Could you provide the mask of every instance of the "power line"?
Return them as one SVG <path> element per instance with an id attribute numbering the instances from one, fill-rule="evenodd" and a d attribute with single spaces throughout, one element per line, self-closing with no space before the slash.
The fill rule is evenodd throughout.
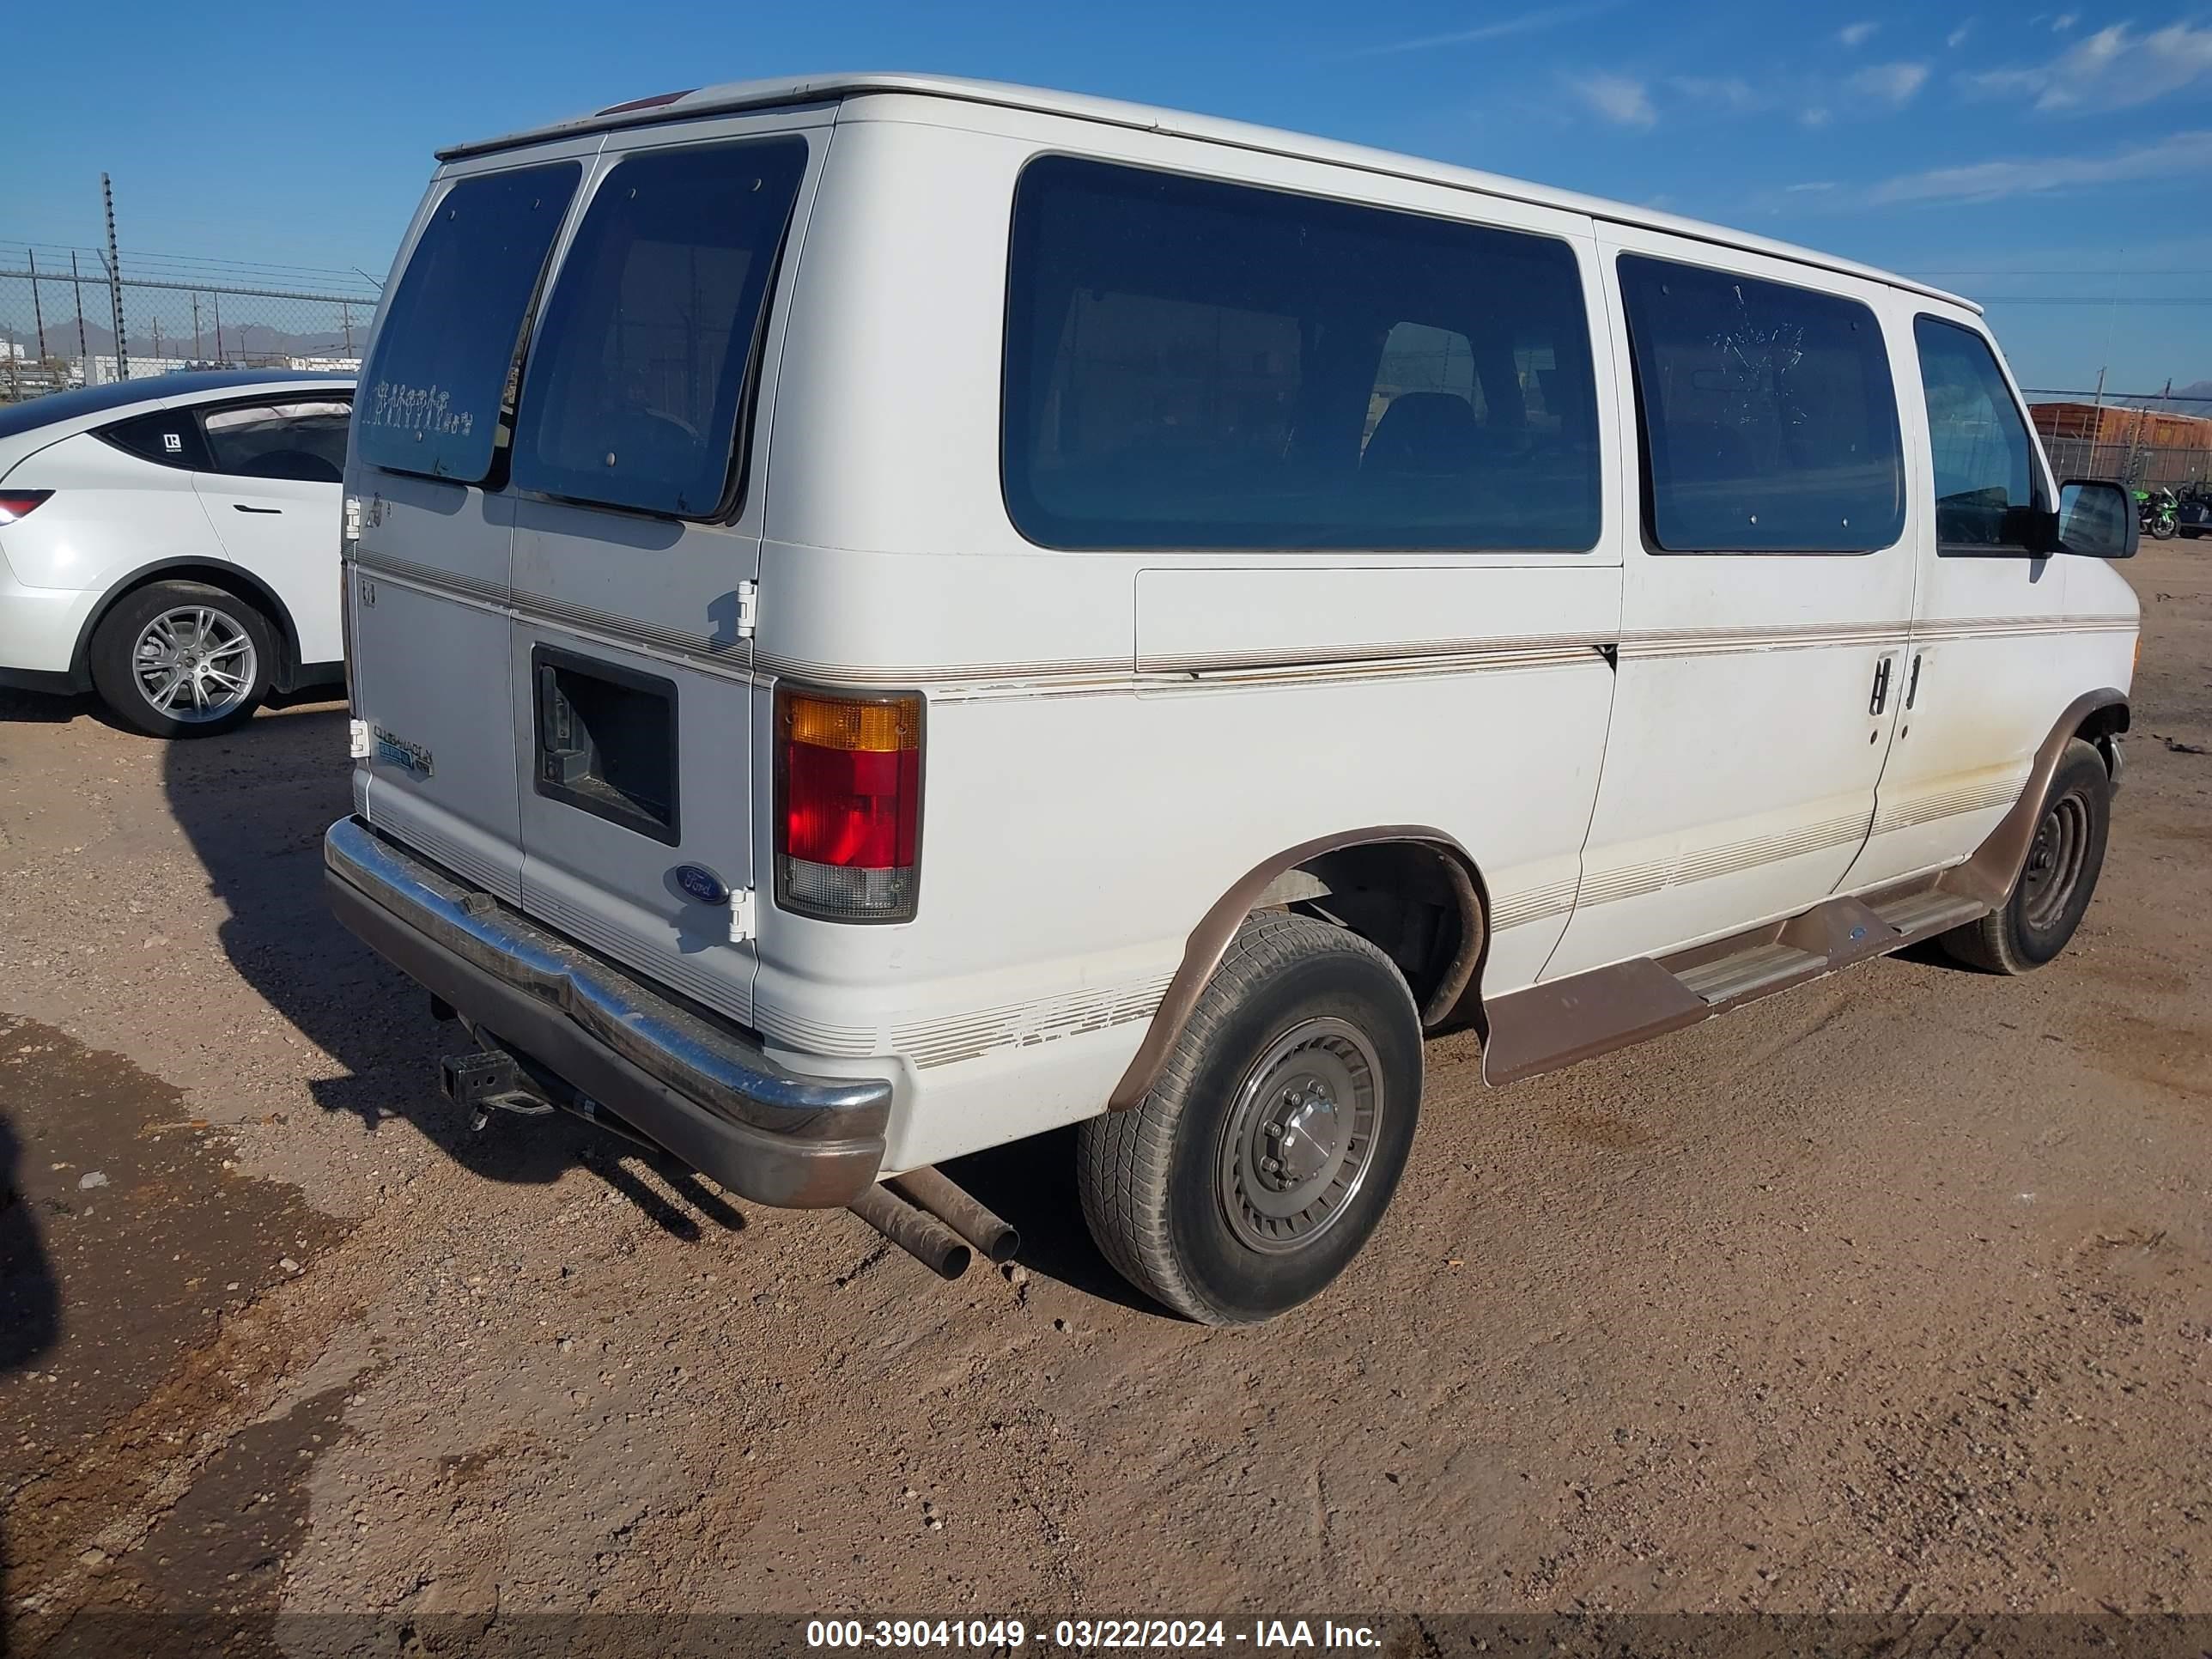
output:
<path id="1" fill-rule="evenodd" d="M 2133 393 L 2123 393 L 2106 390 L 2100 392 L 2088 389 L 2072 389 L 2021 387 L 2021 392 L 2026 397 L 2072 399 L 2091 399 L 2100 397 L 2108 404 L 2194 404 L 2206 401 L 2200 398 L 2176 395 L 2170 392 Z"/>
<path id="2" fill-rule="evenodd" d="M 2117 271 L 2084 268 L 2048 269 L 1996 267 L 1992 268 L 1920 268 L 1905 270 L 1899 274 L 1921 276 L 1984 276 L 2131 277 L 2150 276 L 2212 276 L 2212 270 L 2187 268 L 2139 268 Z"/>
<path id="3" fill-rule="evenodd" d="M 2169 295 L 2124 297 L 2073 295 L 2051 296 L 1984 294 L 1974 296 L 1984 305 L 1996 304 L 2118 307 L 2179 307 L 2212 305 L 2212 295 Z"/>

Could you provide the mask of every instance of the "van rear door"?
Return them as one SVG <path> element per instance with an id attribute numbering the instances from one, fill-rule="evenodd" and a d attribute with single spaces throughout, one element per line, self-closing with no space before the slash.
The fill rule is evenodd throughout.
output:
<path id="1" fill-rule="evenodd" d="M 511 625 L 505 644 L 525 909 L 570 936 L 741 1021 L 750 1021 L 756 956 L 750 939 L 754 868 L 751 604 L 759 562 L 763 460 L 753 442 L 775 356 L 777 276 L 794 264 L 797 227 L 829 134 L 828 109 L 611 134 L 537 323 L 515 419 L 509 486 L 515 525 L 510 573 Z"/>
<path id="2" fill-rule="evenodd" d="M 522 860 L 509 665 L 509 586 L 514 502 L 504 492 L 507 435 L 519 349 L 559 234 L 600 141 L 594 137 L 440 174 L 418 216 L 378 324 L 358 392 L 347 464 L 349 657 L 354 715 L 368 728 L 369 752 L 356 774 L 356 810 L 421 852 L 510 902 L 520 901 Z"/>

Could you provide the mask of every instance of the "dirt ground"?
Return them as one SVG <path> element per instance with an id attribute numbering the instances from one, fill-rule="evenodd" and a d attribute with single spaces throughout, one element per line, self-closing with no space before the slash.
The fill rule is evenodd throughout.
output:
<path id="1" fill-rule="evenodd" d="M 742 1206 L 576 1123 L 466 1130 L 432 1086 L 441 1036 L 418 995 L 335 928 L 319 900 L 320 832 L 347 805 L 343 710 L 326 704 L 267 714 L 230 738 L 164 747 L 111 730 L 82 705 L 0 700 L 0 1564 L 10 1651 L 112 1652 L 118 1617 L 187 1609 L 239 1651 L 337 1650 L 374 1613 L 389 1650 L 534 1613 L 665 1610 L 1024 1617 L 1490 1610 L 2212 1613 L 2212 544 L 2149 544 L 2130 570 L 2147 609 L 2136 726 L 2101 891 L 2069 953 L 2028 980 L 1986 979 L 1927 958 L 1875 963 L 1664 1040 L 1501 1092 L 1482 1089 L 1471 1036 L 1434 1044 L 1420 1139 L 1390 1218 L 1346 1279 L 1316 1304 L 1262 1331 L 1210 1332 L 1166 1318 L 1121 1289 L 1083 1233 L 1065 1134 L 999 1152 L 957 1171 L 1023 1229 L 1020 1264 L 943 1286 L 850 1218 Z"/>

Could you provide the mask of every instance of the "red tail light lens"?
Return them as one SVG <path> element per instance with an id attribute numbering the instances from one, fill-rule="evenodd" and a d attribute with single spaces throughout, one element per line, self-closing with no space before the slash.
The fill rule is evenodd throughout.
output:
<path id="1" fill-rule="evenodd" d="M 19 521 L 51 497 L 53 492 L 50 490 L 17 490 L 14 491 L 0 491 L 0 527 Z"/>
<path id="2" fill-rule="evenodd" d="M 921 815 L 921 698 L 913 693 L 875 697 L 848 697 L 780 686 L 775 702 L 777 902 L 782 908 L 830 921 L 908 921 L 915 913 Z"/>

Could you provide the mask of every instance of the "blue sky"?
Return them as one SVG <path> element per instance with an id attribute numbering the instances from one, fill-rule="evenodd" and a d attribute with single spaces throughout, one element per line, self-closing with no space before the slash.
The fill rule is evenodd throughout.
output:
<path id="1" fill-rule="evenodd" d="M 1165 104 L 1376 144 L 1709 218 L 1919 274 L 1984 300 L 2025 384 L 2087 387 L 2103 363 L 2120 392 L 2212 379 L 2212 15 L 2079 4 L 2011 9 L 1972 0 L 1783 5 L 1771 0 L 1440 2 L 1278 0 L 1240 8 L 1130 0 L 1115 6 L 844 4 L 754 8 L 571 0 L 326 7 L 234 4 L 188 15 L 171 5 L 114 1 L 25 18 L 13 33 L 16 59 L 48 67 L 10 81 L 0 240 L 91 246 L 100 236 L 98 174 L 113 174 L 125 249 L 384 272 L 440 143 L 504 131 L 663 89 L 827 68 L 902 68 L 979 75 Z"/>

